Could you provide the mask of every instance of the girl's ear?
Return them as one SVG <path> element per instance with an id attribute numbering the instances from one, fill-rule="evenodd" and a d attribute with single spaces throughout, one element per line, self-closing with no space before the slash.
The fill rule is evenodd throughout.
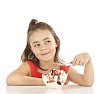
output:
<path id="1" fill-rule="evenodd" d="M 58 45 L 59 44 L 55 43 L 55 47 L 58 47 Z"/>
<path id="2" fill-rule="evenodd" d="M 59 42 L 58 40 L 55 44 L 56 48 L 57 47 L 59 46 Z"/>

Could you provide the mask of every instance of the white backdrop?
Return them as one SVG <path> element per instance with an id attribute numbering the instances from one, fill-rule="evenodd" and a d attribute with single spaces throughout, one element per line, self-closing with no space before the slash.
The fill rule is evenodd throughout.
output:
<path id="1" fill-rule="evenodd" d="M 1 60 L 0 69 L 0 73 L 1 77 L 0 84 L 5 87 L 6 85 L 5 81 L 7 76 L 10 72 L 14 70 L 21 64 L 20 59 L 21 55 L 26 44 L 26 35 L 28 27 L 28 25 L 31 19 L 37 19 L 37 20 L 46 22 L 52 26 L 58 35 L 61 41 L 61 47 L 60 54 L 61 58 L 65 60 L 66 62 L 70 62 L 76 54 L 83 52 L 87 52 L 91 55 L 93 62 L 95 74 L 95 82 L 93 86 L 97 88 L 99 86 L 97 86 L 99 82 L 100 77 L 98 77 L 98 71 L 100 70 L 99 66 L 100 60 L 99 62 L 100 47 L 99 43 L 100 39 L 100 33 L 99 35 L 100 29 L 100 4 L 99 0 L 0 0 L 0 62 Z M 75 67 L 80 71 L 82 71 L 82 67 Z"/>

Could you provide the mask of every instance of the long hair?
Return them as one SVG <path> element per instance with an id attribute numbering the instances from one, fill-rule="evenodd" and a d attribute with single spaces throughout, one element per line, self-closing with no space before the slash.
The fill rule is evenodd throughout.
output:
<path id="1" fill-rule="evenodd" d="M 25 62 L 26 61 L 31 61 L 39 68 L 43 70 L 45 70 L 40 67 L 40 63 L 39 60 L 31 50 L 30 47 L 29 38 L 32 33 L 39 30 L 49 30 L 54 38 L 56 43 L 59 45 L 56 47 L 56 52 L 54 58 L 54 62 L 55 62 L 59 63 L 60 61 L 58 53 L 59 53 L 60 47 L 60 41 L 58 37 L 52 27 L 48 24 L 44 22 L 39 22 L 35 19 L 32 19 L 29 24 L 28 30 L 27 33 L 27 43 L 25 48 L 22 54 L 21 59 L 21 60 Z"/>

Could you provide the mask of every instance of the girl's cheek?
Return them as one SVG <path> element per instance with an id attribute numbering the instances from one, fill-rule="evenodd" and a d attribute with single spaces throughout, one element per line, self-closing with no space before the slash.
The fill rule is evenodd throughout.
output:
<path id="1" fill-rule="evenodd" d="M 31 51 L 35 54 L 38 54 L 40 52 L 37 50 L 33 50 Z"/>

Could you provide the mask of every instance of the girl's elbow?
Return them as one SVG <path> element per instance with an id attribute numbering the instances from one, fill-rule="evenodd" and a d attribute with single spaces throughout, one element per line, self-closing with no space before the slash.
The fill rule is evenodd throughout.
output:
<path id="1" fill-rule="evenodd" d="M 90 87 L 93 85 L 93 82 L 87 82 L 83 84 L 85 85 L 83 86 Z"/>
<path id="2" fill-rule="evenodd" d="M 14 78 L 10 76 L 8 76 L 6 80 L 6 84 L 9 86 L 14 85 L 16 82 L 15 78 Z"/>
<path id="3" fill-rule="evenodd" d="M 8 77 L 7 76 L 6 83 L 8 86 L 12 84 L 12 80 Z"/>

